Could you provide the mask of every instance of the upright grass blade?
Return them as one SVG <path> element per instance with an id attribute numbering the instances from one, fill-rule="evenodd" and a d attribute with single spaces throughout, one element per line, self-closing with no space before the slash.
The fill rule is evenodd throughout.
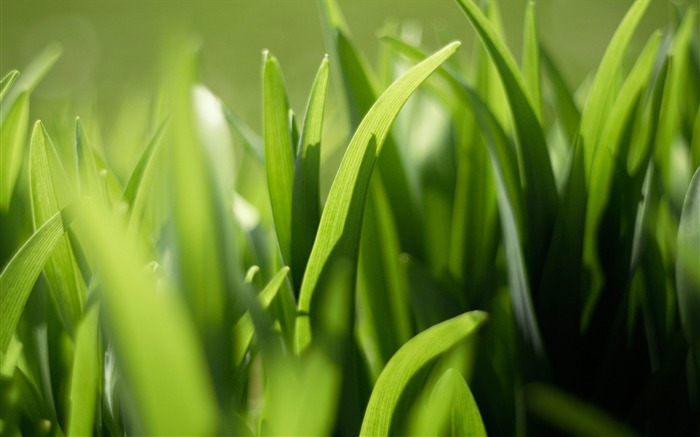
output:
<path id="1" fill-rule="evenodd" d="M 266 52 L 263 61 L 263 102 L 264 114 L 263 121 L 266 171 L 271 204 L 277 236 L 283 260 L 286 264 L 291 264 L 292 201 L 292 197 L 294 181 L 294 152 L 288 119 L 289 109 L 284 81 L 280 65 L 275 57 Z"/>
<path id="2" fill-rule="evenodd" d="M 76 335 L 75 353 L 70 386 L 70 404 L 67 434 L 71 436 L 83 436 L 93 434 L 98 396 L 101 379 L 101 375 L 99 366 L 101 362 L 100 356 L 101 352 L 99 337 L 99 309 L 96 305 L 86 311 L 85 316 L 78 327 Z"/>
<path id="3" fill-rule="evenodd" d="M 296 290 L 299 290 L 303 274 L 316 234 L 320 217 L 320 153 L 322 129 L 329 75 L 329 62 L 326 56 L 320 66 L 310 95 L 295 162 L 292 202 L 291 229 L 291 262 Z"/>
<path id="4" fill-rule="evenodd" d="M 5 95 L 19 75 L 19 71 L 15 70 L 12 70 L 3 77 L 0 81 L 0 103 Z"/>
<path id="5" fill-rule="evenodd" d="M 0 178 L 0 210 L 5 211 L 9 208 L 14 188 L 23 160 L 25 143 L 29 120 L 29 96 L 27 92 L 22 92 L 13 103 L 7 103 L 3 100 L 3 108 L 10 107 L 7 115 L 0 120 L 0 168 L 2 171 Z"/>
<path id="6" fill-rule="evenodd" d="M 263 164 L 265 160 L 265 152 L 262 138 L 233 111 L 224 105 L 224 114 L 228 122 L 234 131 L 239 135 L 243 142 L 244 147 Z"/>
<path id="7" fill-rule="evenodd" d="M 374 387 L 365 415 L 360 433 L 361 436 L 385 436 L 390 435 L 392 421 L 403 390 L 416 373 L 442 354 L 450 349 L 464 339 L 474 333 L 476 329 L 486 321 L 488 315 L 479 311 L 473 311 L 445 321 L 426 330 L 410 340 L 393 356 L 383 371 Z"/>
<path id="8" fill-rule="evenodd" d="M 696 378 L 700 378 L 700 271 L 698 267 L 700 263 L 700 169 L 697 169 L 692 179 L 685 198 L 678 230 L 676 268 L 676 281 L 678 289 L 678 305 L 682 326 L 691 349 L 696 367 Z"/>
<path id="9" fill-rule="evenodd" d="M 566 132 L 570 143 L 573 143 L 579 128 L 581 116 L 580 111 L 569 88 L 551 56 L 545 48 L 540 46 L 540 52 L 541 60 L 545 70 L 555 98 L 558 119 Z"/>
<path id="10" fill-rule="evenodd" d="M 127 238 L 125 228 L 116 218 L 93 203 L 84 206 L 80 212 L 80 221 L 73 227 L 81 244 L 94 258 L 96 271 L 102 285 L 100 294 L 109 332 L 136 404 L 144 433 L 154 435 L 172 435 L 176 434 L 201 435 L 213 433 L 217 426 L 218 412 L 201 347 L 196 338 L 195 327 L 178 294 L 168 289 L 158 289 L 154 275 L 146 269 L 143 255 L 136 243 Z"/>
<path id="11" fill-rule="evenodd" d="M 587 180 L 592 179 L 591 168 L 594 156 L 598 147 L 603 123 L 605 122 L 604 114 L 607 114 L 617 92 L 615 88 L 615 82 L 621 68 L 625 53 L 633 34 L 651 0 L 636 0 L 623 19 L 617 29 L 608 46 L 592 83 L 585 106 L 582 112 L 580 131 L 583 143 Z"/>
<path id="12" fill-rule="evenodd" d="M 526 218 L 527 238 L 525 242 L 526 261 L 533 280 L 538 280 L 541 273 L 541 263 L 550 239 L 556 214 L 558 199 L 555 181 L 543 132 L 524 81 L 512 56 L 485 16 L 472 0 L 457 0 L 459 5 L 465 13 L 478 34 L 496 66 L 507 94 L 513 116 L 517 139 L 519 163 L 523 179 L 525 198 L 527 203 Z"/>
<path id="13" fill-rule="evenodd" d="M 29 171 L 32 213 L 32 217 L 35 229 L 45 222 L 68 203 L 69 198 L 68 187 L 69 183 L 54 147 L 46 131 L 41 122 L 37 122 L 32 133 L 29 162 Z M 44 270 L 52 298 L 64 325 L 72 336 L 82 315 L 82 309 L 85 298 L 86 288 L 85 283 L 75 258 L 69 241 L 67 237 L 59 243 L 45 266 Z"/>
<path id="14" fill-rule="evenodd" d="M 239 366 L 243 360 L 250 346 L 254 333 L 254 326 L 250 315 L 247 311 L 236 324 L 233 329 L 234 347 L 233 355 L 234 359 L 234 365 Z M 267 309 L 272 302 L 287 276 L 289 271 L 289 267 L 284 267 L 275 275 L 260 293 L 259 297 L 261 309 Z"/>
<path id="15" fill-rule="evenodd" d="M 296 348 L 299 353 L 307 347 L 311 339 L 309 312 L 312 297 L 322 275 L 332 258 L 339 256 L 348 258 L 352 263 L 356 263 L 359 241 L 360 227 L 366 193 L 373 168 L 392 123 L 401 108 L 415 90 L 425 79 L 457 50 L 459 42 L 450 44 L 407 72 L 386 90 L 369 111 L 356 131 L 349 145 L 329 193 L 328 199 L 320 221 L 319 228 L 304 276 L 299 299 L 299 314 L 296 325 Z"/>
<path id="16" fill-rule="evenodd" d="M 540 122 L 542 119 L 542 108 L 540 62 L 540 50 L 538 38 L 535 8 L 535 2 L 531 0 L 527 3 L 525 15 L 524 33 L 523 42 L 522 68 L 524 81 L 532 103 L 534 112 Z"/>
<path id="17" fill-rule="evenodd" d="M 103 199 L 106 194 L 102 192 L 102 186 L 96 164 L 92 147 L 88 139 L 87 134 L 79 117 L 76 121 L 75 139 L 76 155 L 76 165 L 78 172 L 78 191 L 81 196 Z"/>
<path id="18" fill-rule="evenodd" d="M 0 352 L 5 353 L 31 291 L 38 277 L 57 244 L 61 241 L 65 231 L 64 224 L 69 222 L 63 215 L 63 211 L 56 213 L 40 227 L 33 234 L 22 246 L 5 267 L 0 275 L 0 312 L 3 316 L 0 320 Z"/>
<path id="19" fill-rule="evenodd" d="M 147 170 L 154 156 L 159 148 L 168 124 L 167 118 L 159 126 L 151 139 L 146 146 L 141 155 L 128 180 L 123 192 L 122 198 L 132 209 L 138 197 L 141 195 L 143 188 L 143 180 Z"/>

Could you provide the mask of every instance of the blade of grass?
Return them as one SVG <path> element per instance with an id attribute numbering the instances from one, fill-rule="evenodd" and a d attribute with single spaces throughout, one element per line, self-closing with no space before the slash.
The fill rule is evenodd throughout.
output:
<path id="1" fill-rule="evenodd" d="M 296 349 L 299 353 L 307 347 L 311 339 L 309 316 L 308 312 L 313 294 L 326 267 L 332 257 L 343 256 L 356 263 L 359 244 L 360 227 L 366 193 L 373 168 L 392 123 L 401 108 L 419 85 L 436 69 L 458 49 L 460 43 L 456 42 L 447 46 L 407 72 L 386 90 L 369 111 L 356 131 L 349 145 L 329 193 L 328 199 L 320 221 L 319 228 L 304 276 L 300 293 L 299 306 L 300 314 L 297 318 L 296 331 Z"/>
<path id="2" fill-rule="evenodd" d="M 123 191 L 122 200 L 128 204 L 130 208 L 133 208 L 134 204 L 142 191 L 142 184 L 146 171 L 154 156 L 159 148 L 168 124 L 168 118 L 161 122 L 153 136 L 143 151 L 127 182 L 126 186 Z"/>
<path id="3" fill-rule="evenodd" d="M 95 160 L 93 150 L 84 127 L 79 117 L 76 121 L 75 139 L 77 167 L 78 171 L 78 179 L 79 195 L 100 199 L 104 199 L 99 174 Z"/>
<path id="4" fill-rule="evenodd" d="M 25 143 L 29 120 L 29 94 L 25 92 L 20 94 L 13 103 L 7 103 L 3 100 L 2 108 L 10 107 L 7 115 L 0 120 L 0 164 L 2 172 L 0 180 L 0 209 L 6 212 L 9 208 L 16 181 L 19 174 L 24 157 L 24 153 Z"/>
<path id="5" fill-rule="evenodd" d="M 5 95 L 19 75 L 19 71 L 15 70 L 12 70 L 3 77 L 0 81 L 0 103 Z"/>
<path id="6" fill-rule="evenodd" d="M 79 436 L 92 435 L 95 422 L 95 418 L 101 375 L 99 367 L 101 351 L 99 337 L 99 309 L 96 305 L 87 310 L 85 316 L 77 328 L 74 359 L 70 387 L 70 403 L 67 432 L 68 436 Z"/>
<path id="7" fill-rule="evenodd" d="M 280 65 L 276 58 L 265 51 L 263 63 L 263 101 L 264 113 L 263 122 L 266 170 L 271 204 L 277 236 L 282 257 L 285 263 L 291 263 L 292 201 L 292 196 L 294 181 L 294 147 L 291 142 L 291 135 L 289 127 L 289 109 L 284 81 Z"/>
<path id="8" fill-rule="evenodd" d="M 522 68 L 523 76 L 526 88 L 530 96 L 530 100 L 533 104 L 533 109 L 538 120 L 542 122 L 542 108 L 540 62 L 539 40 L 538 35 L 536 17 L 535 2 L 531 0 L 527 4 L 525 14 L 525 18 L 523 42 Z"/>
<path id="9" fill-rule="evenodd" d="M 32 214 L 32 220 L 36 229 L 67 204 L 69 198 L 67 177 L 62 167 L 56 151 L 42 123 L 38 121 L 35 125 L 31 139 L 29 158 L 29 172 Z M 86 291 L 85 283 L 72 250 L 68 237 L 60 241 L 45 266 L 44 271 L 53 301 L 57 308 L 62 321 L 68 332 L 73 335 L 81 317 Z"/>
<path id="10" fill-rule="evenodd" d="M 562 125 L 566 132 L 570 143 L 573 144 L 580 125 L 581 113 L 574 99 L 573 93 L 571 92 L 557 66 L 549 53 L 544 47 L 540 47 L 541 60 L 548 77 L 548 81 L 554 93 L 557 111 L 558 120 Z"/>
<path id="11" fill-rule="evenodd" d="M 390 435 L 390 428 L 399 399 L 405 387 L 416 373 L 432 361 L 467 337 L 473 334 L 487 319 L 487 314 L 479 311 L 473 311 L 448 320 L 429 328 L 407 342 L 392 358 L 383 371 L 373 389 L 360 432 L 360 436 L 383 436 Z"/>
<path id="12" fill-rule="evenodd" d="M 253 156 L 257 158 L 259 162 L 264 163 L 265 159 L 264 157 L 265 153 L 263 143 L 263 139 L 232 110 L 224 105 L 224 114 L 229 124 L 240 137 L 243 141 L 244 146 Z"/>
<path id="13" fill-rule="evenodd" d="M 292 199 L 291 233 L 291 255 L 292 275 L 295 285 L 295 290 L 299 290 L 309 255 L 311 251 L 316 234 L 320 217 L 320 168 L 321 140 L 326 97 L 329 77 L 329 62 L 326 56 L 320 66 L 311 91 L 296 157 L 294 173 L 294 183 Z"/>
<path id="14" fill-rule="evenodd" d="M 63 216 L 63 211 L 55 214 L 40 227 L 34 233 L 21 247 L 5 267 L 0 275 L 0 312 L 3 316 L 0 320 L 0 351 L 5 352 L 9 344 L 32 288 L 47 261 L 64 234 L 64 224 L 70 221 Z"/>

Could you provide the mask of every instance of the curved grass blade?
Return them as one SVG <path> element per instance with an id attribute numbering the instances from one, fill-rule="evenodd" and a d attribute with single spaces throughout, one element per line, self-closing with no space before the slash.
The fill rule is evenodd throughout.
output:
<path id="1" fill-rule="evenodd" d="M 319 228 L 304 276 L 300 293 L 299 308 L 301 314 L 297 317 L 296 332 L 296 347 L 298 352 L 303 351 L 312 339 L 308 314 L 313 294 L 326 267 L 332 257 L 341 256 L 346 257 L 356 265 L 359 245 L 359 236 L 365 198 L 373 168 L 392 123 L 401 108 L 419 85 L 436 69 L 456 51 L 460 44 L 455 42 L 450 44 L 410 70 L 390 86 L 380 97 L 364 118 L 351 140 L 329 193 L 328 199 L 320 221 Z"/>
<path id="2" fill-rule="evenodd" d="M 486 321 L 487 314 L 480 311 L 473 311 L 453 318 L 438 324 L 424 331 L 407 342 L 392 358 L 383 371 L 373 389 L 365 415 L 360 433 L 361 436 L 383 436 L 390 435 L 393 416 L 401 395 L 405 387 L 416 373 L 433 360 L 454 346 L 462 340 L 474 333 L 476 329 Z"/>
<path id="3" fill-rule="evenodd" d="M 692 179 L 685 198 L 678 230 L 676 264 L 676 279 L 678 290 L 678 304 L 682 326 L 691 349 L 696 367 L 696 377 L 700 377 L 700 270 L 697 266 L 700 266 L 700 169 L 697 169 Z"/>
<path id="4" fill-rule="evenodd" d="M 67 435 L 72 436 L 79 436 L 92 435 L 95 418 L 101 376 L 100 365 L 99 316 L 99 308 L 95 306 L 86 311 L 85 317 L 77 328 L 73 369 L 71 377 L 70 390 L 70 402 Z"/>
<path id="5" fill-rule="evenodd" d="M 10 342 L 11 338 L 30 293 L 37 279 L 48 259 L 65 233 L 64 223 L 68 224 L 69 220 L 63 217 L 63 212 L 58 212 L 37 229 L 18 251 L 5 267 L 0 275 L 0 322 L 0 351 L 5 352 Z"/>
<path id="6" fill-rule="evenodd" d="M 591 86 L 582 114 L 580 129 L 580 133 L 583 142 L 586 173 L 588 180 L 592 179 L 591 168 L 594 156 L 598 147 L 602 126 L 605 121 L 604 114 L 607 114 L 616 94 L 614 86 L 624 59 L 624 55 L 634 32 L 651 0 L 636 0 L 623 19 L 609 43 Z"/>
<path id="7" fill-rule="evenodd" d="M 67 204 L 70 195 L 68 191 L 68 181 L 55 149 L 42 123 L 38 121 L 35 125 L 31 140 L 29 158 L 29 173 L 32 211 L 32 217 L 35 229 L 45 222 Z M 86 287 L 68 238 L 67 237 L 60 241 L 45 266 L 44 271 L 52 298 L 64 325 L 69 333 L 73 335 L 81 316 L 86 293 Z"/>
<path id="8" fill-rule="evenodd" d="M 573 143 L 579 128 L 581 116 L 580 111 L 574 100 L 573 95 L 556 65 L 549 53 L 544 47 L 540 47 L 540 51 L 541 59 L 555 97 L 558 119 L 566 132 L 570 143 Z"/>
<path id="9" fill-rule="evenodd" d="M 262 163 L 265 161 L 263 139 L 232 110 L 224 105 L 223 107 L 225 116 L 228 122 L 233 129 L 241 138 L 246 149 Z"/>
<path id="10" fill-rule="evenodd" d="M 542 108 L 540 62 L 540 54 L 535 9 L 535 2 L 530 0 L 527 4 L 525 15 L 522 68 L 524 80 L 526 88 L 529 93 L 535 114 L 541 123 L 542 117 Z"/>
<path id="11" fill-rule="evenodd" d="M 16 70 L 12 70 L 3 77 L 0 81 L 0 103 L 5 95 L 19 75 L 19 72 Z"/>
<path id="12" fill-rule="evenodd" d="M 3 108 L 10 107 L 6 117 L 0 119 L 0 168 L 2 172 L 0 176 L 0 209 L 5 211 L 9 208 L 16 181 L 20 171 L 23 160 L 25 143 L 29 120 L 29 96 L 27 92 L 22 92 L 13 103 L 7 103 L 3 101 Z"/>
<path id="13" fill-rule="evenodd" d="M 294 181 L 294 160 L 292 139 L 289 127 L 289 108 L 284 81 L 280 65 L 275 57 L 265 51 L 263 65 L 263 101 L 264 113 L 263 122 L 266 170 L 271 204 L 275 227 L 282 257 L 285 263 L 291 263 L 292 197 Z"/>
<path id="14" fill-rule="evenodd" d="M 197 340 L 195 326 L 178 294 L 169 289 L 157 289 L 156 277 L 145 268 L 144 258 L 136 243 L 126 237 L 126 229 L 116 218 L 100 208 L 94 202 L 81 209 L 78 224 L 73 228 L 81 244 L 95 261 L 95 270 L 101 281 L 100 293 L 107 326 L 127 380 L 133 392 L 144 433 L 151 435 L 206 435 L 214 432 L 218 419 L 218 412 L 201 345 Z"/>
<path id="15" fill-rule="evenodd" d="M 233 352 L 234 362 L 234 366 L 239 366 L 243 360 L 250 346 L 254 333 L 254 326 L 250 315 L 247 311 L 233 328 L 234 348 Z M 274 299 L 286 278 L 289 271 L 289 267 L 283 267 L 270 281 L 260 293 L 259 297 L 261 309 L 267 309 Z"/>
<path id="16" fill-rule="evenodd" d="M 76 141 L 76 155 L 78 174 L 78 179 L 79 195 L 95 198 L 104 199 L 105 193 L 102 192 L 102 185 L 95 160 L 94 153 L 89 141 L 85 130 L 80 118 L 77 118 L 75 135 Z"/>
<path id="17" fill-rule="evenodd" d="M 296 291 L 300 288 L 301 281 L 316 234 L 320 217 L 320 152 L 323 120 L 329 76 L 329 62 L 326 56 L 320 66 L 310 95 L 297 153 L 294 172 L 294 182 L 292 202 L 291 231 L 291 262 Z"/>
<path id="18" fill-rule="evenodd" d="M 542 260 L 548 246 L 556 214 L 558 199 L 556 186 L 545 138 L 523 79 L 512 56 L 485 16 L 472 0 L 458 0 L 458 3 L 469 19 L 490 55 L 502 80 L 511 109 L 515 126 L 518 147 L 519 165 L 523 175 L 525 197 L 528 207 L 526 211 L 527 239 L 525 243 L 528 265 L 534 280 L 539 278 Z"/>
<path id="19" fill-rule="evenodd" d="M 122 200 L 126 202 L 130 208 L 133 207 L 136 200 L 139 196 L 142 186 L 142 182 L 147 169 L 152 159 L 162 142 L 162 139 L 168 123 L 167 117 L 159 126 L 151 139 L 145 148 L 131 174 L 122 195 Z"/>

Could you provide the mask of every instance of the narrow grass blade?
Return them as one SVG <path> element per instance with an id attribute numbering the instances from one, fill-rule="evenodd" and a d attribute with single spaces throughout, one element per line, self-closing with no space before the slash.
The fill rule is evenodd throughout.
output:
<path id="1" fill-rule="evenodd" d="M 570 143 L 573 143 L 579 128 L 581 116 L 580 111 L 568 86 L 551 56 L 544 47 L 540 47 L 541 60 L 547 75 L 549 83 L 554 95 L 556 104 L 558 119 L 567 134 Z"/>
<path id="2" fill-rule="evenodd" d="M 329 62 L 327 56 L 321 63 L 310 95 L 297 153 L 294 172 L 294 182 L 292 202 L 291 231 L 291 256 L 292 274 L 295 284 L 295 290 L 299 289 L 308 258 L 311 251 L 316 234 L 320 217 L 320 169 L 321 139 L 326 98 L 329 76 Z"/>
<path id="3" fill-rule="evenodd" d="M 692 179 L 685 198 L 679 225 L 677 241 L 676 276 L 678 290 L 678 304 L 682 326 L 691 349 L 696 367 L 696 377 L 700 377 L 700 270 L 697 266 L 700 266 L 700 169 L 697 169 Z"/>
<path id="4" fill-rule="evenodd" d="M 244 147 L 263 164 L 265 160 L 264 156 L 265 154 L 264 147 L 262 138 L 233 111 L 224 105 L 224 114 L 228 122 L 235 132 L 239 135 L 243 142 Z"/>
<path id="5" fill-rule="evenodd" d="M 76 335 L 75 350 L 70 387 L 70 407 L 69 411 L 67 435 L 72 436 L 79 436 L 92 435 L 95 422 L 96 408 L 99 403 L 98 394 L 101 380 L 100 363 L 101 348 L 99 338 L 99 309 L 97 305 L 87 310 L 85 316 L 78 327 Z"/>
<path id="6" fill-rule="evenodd" d="M 5 267 L 0 275 L 0 312 L 3 316 L 0 320 L 0 351 L 5 352 L 33 286 L 47 261 L 64 234 L 64 218 L 59 211 L 37 229 L 34 233 L 22 246 Z"/>
<path id="7" fill-rule="evenodd" d="M 93 202 L 82 208 L 74 230 L 81 244 L 95 261 L 95 270 L 101 281 L 100 295 L 109 334 L 112 339 L 128 384 L 133 394 L 144 433 L 152 435 L 205 435 L 213 433 L 217 427 L 218 411 L 201 346 L 198 342 L 194 325 L 179 295 L 165 285 L 165 289 L 158 289 L 155 276 L 145 268 L 144 256 L 136 243 L 127 238 L 125 226 Z"/>
<path id="8" fill-rule="evenodd" d="M 565 433 L 579 436 L 604 435 L 624 437 L 635 435 L 632 431 L 598 409 L 556 389 L 545 385 L 534 384 L 528 386 L 525 390 L 526 405 L 530 411 L 541 419 L 546 421 Z"/>
<path id="9" fill-rule="evenodd" d="M 92 147 L 89 141 L 84 127 L 79 117 L 76 121 L 75 139 L 77 167 L 78 171 L 78 179 L 79 195 L 100 199 L 104 199 L 105 193 L 102 192 L 102 186 L 96 164 Z"/>
<path id="10" fill-rule="evenodd" d="M 163 137 L 169 121 L 166 118 L 159 126 L 151 139 L 143 151 L 129 178 L 123 193 L 122 198 L 130 207 L 133 207 L 142 190 L 142 183 L 147 170 L 162 142 Z"/>
<path id="11" fill-rule="evenodd" d="M 0 103 L 5 95 L 19 75 L 19 73 L 16 69 L 6 74 L 0 81 Z"/>
<path id="12" fill-rule="evenodd" d="M 234 348 L 233 354 L 235 366 L 239 366 L 243 360 L 250 346 L 254 333 L 254 326 L 250 314 L 246 312 L 233 328 Z M 281 287 L 289 272 L 289 267 L 284 267 L 275 275 L 260 293 L 259 297 L 261 309 L 267 309 L 274 299 Z"/>
<path id="13" fill-rule="evenodd" d="M 543 131 L 535 113 L 533 104 L 523 79 L 512 56 L 503 41 L 497 34 L 484 15 L 472 0 L 458 0 L 458 3 L 469 19 L 490 55 L 502 80 L 510 104 L 515 126 L 518 147 L 519 165 L 523 175 L 525 198 L 527 203 L 526 218 L 527 238 L 525 244 L 528 266 L 534 281 L 538 279 L 541 272 L 541 262 L 548 246 L 556 214 L 558 199 L 555 181 Z"/>
<path id="14" fill-rule="evenodd" d="M 37 122 L 32 133 L 29 162 L 29 171 L 32 213 L 32 217 L 35 229 L 45 222 L 68 203 L 70 197 L 67 178 L 54 147 L 46 131 L 41 122 Z M 59 243 L 45 266 L 44 271 L 52 298 L 64 325 L 69 333 L 73 335 L 78 322 L 82 316 L 82 310 L 86 292 L 85 283 L 75 258 L 69 241 L 67 237 Z"/>
<path id="15" fill-rule="evenodd" d="M 592 179 L 591 168 L 595 153 L 598 148 L 598 143 L 605 117 L 617 93 L 614 84 L 621 68 L 625 53 L 633 34 L 651 0 L 636 0 L 623 19 L 609 43 L 592 83 L 582 114 L 580 129 L 580 133 L 583 142 L 587 179 Z"/>
<path id="16" fill-rule="evenodd" d="M 24 153 L 25 143 L 29 120 L 29 94 L 25 92 L 20 94 L 13 104 L 3 101 L 3 108 L 8 107 L 10 108 L 6 115 L 0 122 L 0 168 L 2 172 L 0 179 L 0 210 L 7 211 L 9 207 L 17 178 L 19 174 L 24 157 Z"/>
<path id="17" fill-rule="evenodd" d="M 293 148 L 289 124 L 289 108 L 284 81 L 280 65 L 275 57 L 266 52 L 263 61 L 263 102 L 264 114 L 263 121 L 265 152 L 265 159 L 269 193 L 277 236 L 284 263 L 291 263 L 292 197 L 294 181 L 294 161 Z"/>
<path id="18" fill-rule="evenodd" d="M 386 436 L 391 434 L 391 425 L 398 402 L 405 387 L 416 373 L 433 360 L 475 332 L 477 328 L 487 320 L 487 314 L 479 311 L 473 311 L 445 321 L 426 330 L 410 340 L 393 356 L 383 371 L 373 389 L 360 432 L 360 436 Z"/>
<path id="19" fill-rule="evenodd" d="M 536 17 L 535 2 L 531 0 L 527 3 L 525 15 L 522 63 L 522 70 L 526 88 L 530 96 L 534 111 L 540 123 L 542 119 L 542 108 L 540 62 L 540 55 L 537 26 Z"/>
<path id="20" fill-rule="evenodd" d="M 359 244 L 360 227 L 366 193 L 373 168 L 392 123 L 401 108 L 415 90 L 425 79 L 457 50 L 460 43 L 456 42 L 447 46 L 407 72 L 386 90 L 369 111 L 356 131 L 348 147 L 335 179 L 331 187 L 326 205 L 321 218 L 318 231 L 303 280 L 299 302 L 300 315 L 297 319 L 296 330 L 296 347 L 298 352 L 304 350 L 311 340 L 310 324 L 308 314 L 312 297 L 323 272 L 332 257 L 343 256 L 356 263 Z"/>

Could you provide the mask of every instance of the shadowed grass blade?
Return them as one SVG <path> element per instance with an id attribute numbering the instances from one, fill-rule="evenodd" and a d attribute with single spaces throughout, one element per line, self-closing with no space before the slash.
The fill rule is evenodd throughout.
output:
<path id="1" fill-rule="evenodd" d="M 479 311 L 473 311 L 448 320 L 429 328 L 407 342 L 392 358 L 383 371 L 374 387 L 364 418 L 360 436 L 386 436 L 391 434 L 391 425 L 398 402 L 405 387 L 416 373 L 433 360 L 475 332 L 476 329 L 486 321 L 487 314 Z"/>
<path id="2" fill-rule="evenodd" d="M 541 123 L 542 117 L 542 108 L 540 62 L 540 55 L 536 16 L 535 2 L 531 0 L 527 3 L 525 15 L 523 46 L 522 68 L 525 85 L 530 97 L 535 114 Z"/>
<path id="3" fill-rule="evenodd" d="M 304 276 L 300 293 L 299 308 L 301 314 L 297 317 L 296 332 L 296 348 L 299 353 L 306 348 L 311 339 L 309 312 L 312 296 L 326 267 L 332 257 L 340 256 L 348 258 L 355 265 L 359 246 L 359 236 L 365 198 L 373 168 L 392 124 L 401 108 L 419 85 L 436 69 L 456 51 L 460 44 L 456 42 L 447 46 L 410 70 L 390 86 L 380 97 L 364 118 L 351 140 L 330 191 L 327 202 L 320 221 L 319 228 Z"/>

